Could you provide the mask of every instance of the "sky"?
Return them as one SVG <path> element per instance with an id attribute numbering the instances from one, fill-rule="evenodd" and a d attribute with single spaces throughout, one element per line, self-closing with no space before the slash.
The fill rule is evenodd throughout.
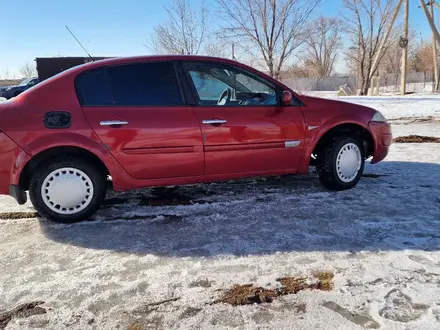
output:
<path id="1" fill-rule="evenodd" d="M 167 20 L 167 14 L 164 8 L 171 0 L 24 0 L 17 1 L 7 0 L 0 0 L 1 17 L 0 22 L 0 77 L 8 70 L 16 76 L 20 76 L 19 70 L 27 63 L 34 64 L 33 60 L 37 57 L 68 56 L 85 56 L 84 52 L 65 28 L 65 24 L 69 27 L 93 56 L 125 56 L 151 54 L 151 50 L 145 46 L 151 39 L 153 27 Z M 410 0 L 411 25 L 419 31 L 418 35 L 426 39 L 431 38 L 431 33 L 422 10 L 418 6 L 420 1 Z M 342 6 L 342 0 L 322 0 L 321 6 L 317 9 L 316 15 L 335 16 L 341 16 Z M 211 10 L 215 10 L 215 0 L 192 0 L 196 3 L 204 1 Z M 338 64 L 338 71 L 344 71 L 344 63 L 342 59 Z"/>

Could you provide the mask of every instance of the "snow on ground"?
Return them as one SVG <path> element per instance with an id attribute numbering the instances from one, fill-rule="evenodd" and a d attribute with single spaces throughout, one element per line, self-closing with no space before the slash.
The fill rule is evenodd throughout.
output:
<path id="1" fill-rule="evenodd" d="M 111 195 L 95 220 L 72 225 L 55 224 L 42 219 L 0 220 L 0 313 L 23 303 L 43 300 L 46 313 L 23 318 L 12 318 L 6 329 L 262 329 L 440 329 L 440 144 L 394 144 L 386 161 L 375 165 L 367 164 L 364 177 L 354 190 L 341 192 L 329 192 L 322 188 L 315 176 L 292 176 L 183 187 L 159 200 L 147 190 Z M 234 307 L 223 304 L 212 304 L 224 290 L 236 284 L 250 283 L 269 288 L 277 287 L 277 278 L 287 276 L 308 276 L 317 271 L 332 271 L 335 275 L 335 288 L 331 291 L 305 291 L 277 298 L 269 304 Z M 352 98 L 346 100 L 381 108 L 390 118 L 440 116 L 435 96 L 425 99 L 404 101 L 397 98 L 363 100 Z M 392 124 L 396 135 L 416 134 L 440 136 L 440 124 L 431 118 L 429 122 L 409 120 Z M 27 212 L 32 210 L 31 205 L 16 206 L 10 197 L 1 196 L 0 213 L 7 219 L 6 212 Z M 155 306 L 146 305 L 173 298 L 180 299 Z"/>
<path id="2" fill-rule="evenodd" d="M 336 92 L 307 92 L 306 95 L 319 97 L 336 99 L 342 101 L 363 105 L 375 108 L 383 113 L 385 117 L 391 120 L 406 119 L 424 117 L 431 117 L 440 120 L 440 94 L 435 94 L 423 93 L 404 96 L 348 96 L 338 97 Z"/>

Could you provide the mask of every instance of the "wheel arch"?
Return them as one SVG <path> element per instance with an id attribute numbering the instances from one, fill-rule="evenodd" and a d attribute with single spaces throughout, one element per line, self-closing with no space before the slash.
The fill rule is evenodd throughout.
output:
<path id="1" fill-rule="evenodd" d="M 343 135 L 348 135 L 356 138 L 360 140 L 363 146 L 365 158 L 368 158 L 374 154 L 374 147 L 375 145 L 374 138 L 370 131 L 365 127 L 359 123 L 355 123 L 347 122 L 332 127 L 327 130 L 320 135 L 313 146 L 312 151 L 308 158 L 310 161 L 311 157 L 315 156 L 319 157 L 319 153 L 322 152 L 327 145 L 333 141 L 335 137 Z"/>
<path id="2" fill-rule="evenodd" d="M 110 175 L 110 171 L 102 160 L 95 154 L 87 149 L 76 146 L 55 146 L 41 151 L 31 158 L 26 164 L 20 174 L 19 181 L 19 186 L 24 190 L 28 190 L 32 176 L 38 168 L 51 159 L 57 158 L 61 156 L 74 156 L 87 161 L 96 166 L 101 173 L 105 176 Z"/>

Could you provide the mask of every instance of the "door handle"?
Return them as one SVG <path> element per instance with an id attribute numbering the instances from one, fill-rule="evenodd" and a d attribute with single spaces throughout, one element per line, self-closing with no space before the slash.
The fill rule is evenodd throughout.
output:
<path id="1" fill-rule="evenodd" d="M 203 120 L 202 123 L 204 124 L 215 125 L 226 124 L 227 122 L 227 120 L 216 119 L 212 119 L 210 120 Z"/>
<path id="2" fill-rule="evenodd" d="M 101 121 L 100 124 L 102 126 L 116 126 L 127 125 L 128 123 L 127 121 L 117 120 L 109 120 L 107 121 Z"/>

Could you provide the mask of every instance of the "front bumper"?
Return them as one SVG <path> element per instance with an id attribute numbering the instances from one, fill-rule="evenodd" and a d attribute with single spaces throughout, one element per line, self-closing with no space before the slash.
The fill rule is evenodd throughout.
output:
<path id="1" fill-rule="evenodd" d="M 369 122 L 369 126 L 373 136 L 375 146 L 374 149 L 373 158 L 371 162 L 373 164 L 377 163 L 385 159 L 389 151 L 390 146 L 392 142 L 392 133 L 390 125 L 387 123 L 373 122 Z"/>

